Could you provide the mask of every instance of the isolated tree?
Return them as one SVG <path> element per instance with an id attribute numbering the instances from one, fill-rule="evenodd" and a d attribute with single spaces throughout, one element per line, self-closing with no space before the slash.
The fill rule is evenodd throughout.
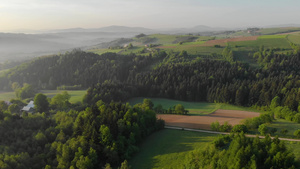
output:
<path id="1" fill-rule="evenodd" d="M 47 96 L 41 93 L 40 93 L 36 95 L 34 99 L 34 103 L 36 112 L 40 112 L 40 113 L 48 111 L 49 107 L 49 103 L 47 99 Z"/>
<path id="2" fill-rule="evenodd" d="M 71 96 L 69 95 L 67 91 L 65 91 L 61 94 L 58 94 L 54 96 L 51 100 L 50 105 L 55 108 L 59 109 L 63 109 L 68 107 L 70 104 L 69 100 Z"/>
<path id="3" fill-rule="evenodd" d="M 30 98 L 34 96 L 36 92 L 32 85 L 30 85 L 26 83 L 25 83 L 22 88 L 17 88 L 15 91 L 17 97 L 21 99 L 23 99 Z"/>
<path id="4" fill-rule="evenodd" d="M 178 103 L 175 107 L 175 113 L 178 114 L 184 114 L 185 110 L 183 105 L 179 104 Z"/>
<path id="5" fill-rule="evenodd" d="M 266 135 L 266 134 L 268 130 L 267 126 L 265 124 L 261 124 L 258 129 L 258 130 L 261 134 L 262 135 Z"/>
<path id="6" fill-rule="evenodd" d="M 272 111 L 273 110 L 280 105 L 280 97 L 277 96 L 273 98 L 271 102 L 271 103 L 270 107 Z"/>
<path id="7" fill-rule="evenodd" d="M 142 108 L 145 110 L 149 109 L 152 110 L 154 105 L 152 101 L 150 100 L 152 99 L 144 99 L 143 101 Z"/>
<path id="8" fill-rule="evenodd" d="M 211 129 L 214 131 L 219 131 L 220 127 L 220 125 L 218 121 L 211 123 Z"/>

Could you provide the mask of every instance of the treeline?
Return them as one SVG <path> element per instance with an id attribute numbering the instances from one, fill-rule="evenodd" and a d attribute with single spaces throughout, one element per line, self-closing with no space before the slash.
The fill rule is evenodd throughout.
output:
<path id="1" fill-rule="evenodd" d="M 280 98 L 279 106 L 288 108 L 293 114 L 292 121 L 299 110 L 298 110 L 300 99 L 300 77 L 298 72 L 300 72 L 300 54 L 277 54 L 271 50 L 262 48 L 254 56 L 263 68 L 255 68 L 243 63 L 220 60 L 204 59 L 190 56 L 185 50 L 179 53 L 161 51 L 152 56 L 137 56 L 133 55 L 123 56 L 111 53 L 107 53 L 100 56 L 95 54 L 76 50 L 66 54 L 36 59 L 29 64 L 25 64 L 10 71 L 0 78 L 0 86 L 8 88 L 15 82 L 22 84 L 26 82 L 40 88 L 55 88 L 59 86 L 72 86 L 76 85 L 85 88 L 90 87 L 85 98 L 85 102 L 91 105 L 100 100 L 108 103 L 112 100 L 117 101 L 125 101 L 130 98 L 138 96 L 143 97 L 158 97 L 182 100 L 187 101 L 200 101 L 217 102 L 233 104 L 241 106 L 255 106 L 269 109 L 272 99 L 277 96 Z M 230 48 L 226 53 L 230 52 Z"/>
<path id="2" fill-rule="evenodd" d="M 127 79 L 128 75 L 133 73 L 136 71 L 141 71 L 155 60 L 151 55 L 147 56 L 125 55 L 124 56 L 113 53 L 105 53 L 100 56 L 96 54 L 82 51 L 80 50 L 74 50 L 63 54 L 38 58 L 14 68 L 9 71 L 2 74 L 0 78 L 0 82 L 1 90 L 10 90 L 13 82 L 15 82 L 21 85 L 25 83 L 31 84 L 37 89 L 55 89 L 62 86 L 75 86 L 85 89 L 94 84 L 101 83 L 107 80 L 123 81 Z"/>
<path id="3" fill-rule="evenodd" d="M 289 108 L 295 116 L 299 111 L 300 93 L 299 89 L 300 85 L 300 78 L 299 74 L 300 70 L 300 54 L 293 55 L 282 55 L 272 54 L 268 55 L 268 60 L 261 69 L 253 68 L 246 64 L 236 62 L 232 63 L 224 61 L 203 59 L 195 60 L 191 62 L 171 63 L 166 63 L 162 64 L 151 71 L 138 73 L 129 75 L 126 82 L 108 81 L 90 88 L 87 93 L 86 98 L 86 103 L 92 103 L 100 99 L 105 100 L 109 96 L 107 100 L 124 101 L 129 98 L 134 97 L 158 97 L 175 99 L 187 101 L 200 101 L 217 102 L 233 104 L 241 106 L 254 106 L 261 107 L 265 109 L 269 109 L 272 99 L 277 96 L 281 98 L 278 105 Z"/>
<path id="4" fill-rule="evenodd" d="M 38 113 L 33 115 L 31 114 L 23 113 L 21 118 L 18 114 L 12 114 L 7 111 L 7 107 L 1 107 L 0 114 L 0 169 L 20 169 L 27 168 L 38 169 L 45 168 L 49 169 L 62 168 L 84 169 L 101 168 L 105 166 L 120 166 L 121 162 L 131 157 L 139 149 L 137 146 L 144 138 L 153 132 L 164 127 L 164 121 L 156 119 L 155 112 L 149 106 L 149 102 L 145 102 L 134 107 L 124 104 L 113 102 L 106 104 L 99 100 L 94 106 L 86 108 L 84 111 L 71 110 L 67 112 L 58 112 L 51 116 L 47 116 L 47 112 L 42 114 Z"/>
<path id="5" fill-rule="evenodd" d="M 213 144 L 209 147 L 202 151 L 196 150 L 192 152 L 186 157 L 186 161 L 182 168 L 189 169 L 199 168 L 232 169 L 238 169 L 242 168 L 249 169 L 261 169 L 280 168 L 293 169 L 297 167 L 294 154 L 288 151 L 284 143 L 277 138 L 272 139 L 267 135 L 264 139 L 254 138 L 248 138 L 243 134 L 235 134 L 237 135 L 222 136 L 215 140 Z"/>

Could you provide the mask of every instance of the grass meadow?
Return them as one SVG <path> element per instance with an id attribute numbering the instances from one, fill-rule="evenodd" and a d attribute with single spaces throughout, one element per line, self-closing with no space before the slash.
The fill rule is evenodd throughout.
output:
<path id="1" fill-rule="evenodd" d="M 259 31 L 260 33 L 265 35 L 266 34 L 272 34 L 285 33 L 299 31 L 300 29 L 300 28 L 294 27 L 284 27 L 282 28 L 266 28 L 262 29 Z"/>
<path id="2" fill-rule="evenodd" d="M 70 101 L 71 103 L 82 102 L 83 97 L 86 93 L 86 90 L 42 90 L 41 92 L 47 96 L 47 97 L 51 98 L 58 94 L 60 94 L 64 91 L 67 91 L 70 96 L 71 96 Z"/>
<path id="3" fill-rule="evenodd" d="M 251 108 L 236 106 L 228 104 L 221 103 L 217 103 L 197 102 L 190 102 L 175 100 L 160 98 L 150 98 L 151 100 L 154 104 L 154 106 L 158 106 L 156 105 L 161 104 L 164 109 L 167 109 L 174 106 L 178 104 L 182 104 L 185 108 L 185 109 L 189 110 L 189 115 L 201 115 L 213 113 L 215 111 L 219 109 L 232 110 L 251 111 L 255 111 L 255 112 L 259 111 Z M 140 97 L 136 97 L 138 98 L 133 98 L 127 101 L 132 105 L 134 105 L 138 103 L 142 103 L 144 98 Z"/>
<path id="4" fill-rule="evenodd" d="M 228 42 L 229 45 L 233 47 L 236 46 L 240 47 L 244 47 L 248 50 L 258 50 L 260 46 L 264 46 L 266 48 L 280 48 L 291 49 L 290 45 L 287 39 L 285 38 L 270 38 L 269 36 L 267 39 L 265 35 L 265 38 L 258 38 L 257 40 L 251 41 L 244 41 L 232 42 Z M 272 36 L 279 36 L 277 35 L 269 35 Z"/>
<path id="5" fill-rule="evenodd" d="M 182 168 L 182 165 L 185 161 L 187 155 L 192 151 L 196 149 L 204 150 L 206 146 L 210 145 L 214 139 L 219 136 L 215 134 L 202 133 L 190 131 L 178 130 L 164 129 L 150 135 L 140 146 L 140 151 L 129 161 L 129 165 L 133 168 L 154 169 L 162 169 L 160 168 L 169 169 L 173 169 Z M 296 142 L 284 141 L 288 149 L 295 154 L 295 157 L 299 162 L 300 158 L 300 143 Z"/>
<path id="6" fill-rule="evenodd" d="M 70 101 L 71 103 L 82 102 L 83 97 L 86 93 L 86 90 L 67 90 L 65 91 L 69 92 L 67 93 L 71 95 Z M 16 98 L 16 96 L 14 92 L 0 92 L 0 100 L 8 101 Z M 59 94 L 63 92 L 64 90 L 41 90 L 43 91 L 39 91 L 44 94 L 48 97 L 51 98 L 57 94 Z"/>
<path id="7" fill-rule="evenodd" d="M 15 92 L 5 92 L 7 91 L 3 92 L 0 91 L 0 100 L 7 101 L 11 100 L 12 99 L 16 98 Z"/>
<path id="8" fill-rule="evenodd" d="M 269 127 L 276 128 L 277 130 L 278 131 L 274 134 L 277 135 L 280 137 L 285 137 L 294 138 L 296 137 L 292 134 L 298 129 L 300 129 L 300 123 L 297 123 L 289 121 L 282 119 L 276 119 L 276 120 L 272 122 L 273 123 L 266 125 Z M 282 134 L 279 132 L 283 129 L 287 129 L 288 131 L 288 133 L 286 134 Z M 300 152 L 300 149 L 299 150 Z"/>
<path id="9" fill-rule="evenodd" d="M 133 169 L 157 169 L 166 168 L 172 169 L 180 168 L 184 162 L 186 157 L 189 153 L 195 149 L 203 149 L 213 141 L 218 135 L 213 134 L 203 133 L 188 131 L 178 130 L 164 129 L 150 135 L 140 146 L 140 150 L 129 162 L 129 163 Z"/>

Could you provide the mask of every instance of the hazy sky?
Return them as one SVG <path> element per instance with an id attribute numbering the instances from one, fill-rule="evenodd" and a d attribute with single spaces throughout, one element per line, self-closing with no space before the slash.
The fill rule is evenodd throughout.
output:
<path id="1" fill-rule="evenodd" d="M 154 28 L 190 27 L 198 25 L 205 25 L 215 27 L 236 27 L 259 26 L 285 24 L 300 24 L 299 15 L 300 17 L 300 0 L 0 0 L 0 31 L 6 31 L 22 29 L 31 29 L 35 30 L 46 29 L 56 29 L 80 27 L 85 28 L 95 28 L 113 25 L 134 26 Z"/>

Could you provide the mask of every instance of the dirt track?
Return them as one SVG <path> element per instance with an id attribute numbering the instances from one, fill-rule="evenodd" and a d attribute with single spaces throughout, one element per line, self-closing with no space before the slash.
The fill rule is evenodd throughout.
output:
<path id="1" fill-rule="evenodd" d="M 224 110 L 220 109 L 209 115 L 197 116 L 179 115 L 161 114 L 157 114 L 157 118 L 165 120 L 166 125 L 171 126 L 175 126 L 187 128 L 200 129 L 210 130 L 210 126 L 212 122 L 218 121 L 221 124 L 225 124 L 223 123 L 227 121 L 229 124 L 234 125 L 239 124 L 241 120 L 245 119 L 246 118 L 250 118 L 259 116 L 259 113 L 255 112 L 242 111 L 234 110 Z"/>

